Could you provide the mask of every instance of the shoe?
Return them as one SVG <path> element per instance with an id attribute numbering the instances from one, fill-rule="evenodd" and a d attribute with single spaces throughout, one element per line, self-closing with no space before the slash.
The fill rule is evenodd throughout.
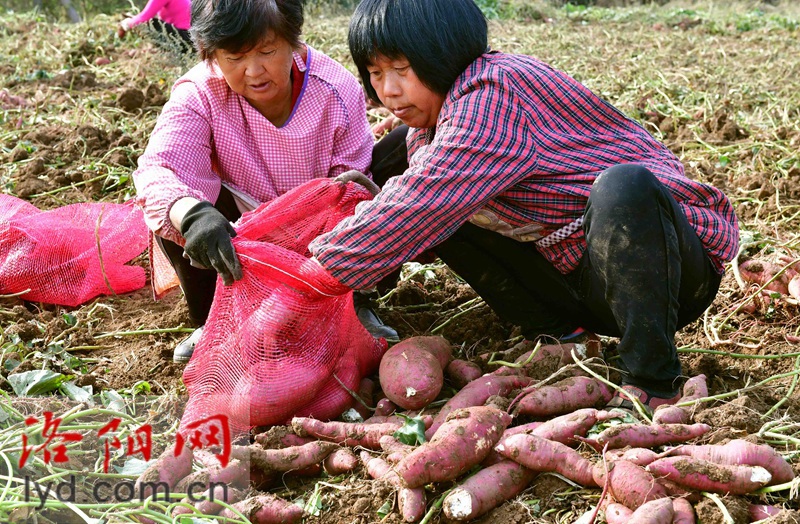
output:
<path id="1" fill-rule="evenodd" d="M 195 330 L 191 335 L 179 343 L 175 348 L 173 354 L 173 361 L 177 363 L 185 363 L 189 361 L 194 351 L 196 345 L 203 333 L 203 326 Z"/>
<path id="2" fill-rule="evenodd" d="M 391 327 L 384 324 L 375 311 L 377 292 L 355 291 L 353 295 L 354 308 L 357 316 L 364 328 L 375 338 L 384 338 L 388 342 L 399 342 L 399 337 L 397 332 Z"/>
<path id="3" fill-rule="evenodd" d="M 643 390 L 633 385 L 623 385 L 622 389 L 633 397 L 638 399 L 644 406 L 647 411 L 651 413 L 658 407 L 662 405 L 677 403 L 681 396 L 680 392 L 672 398 L 666 398 L 651 396 Z M 614 409 L 614 408 L 634 411 L 635 409 L 632 402 L 618 391 L 617 391 L 611 401 L 606 405 L 606 409 Z"/>

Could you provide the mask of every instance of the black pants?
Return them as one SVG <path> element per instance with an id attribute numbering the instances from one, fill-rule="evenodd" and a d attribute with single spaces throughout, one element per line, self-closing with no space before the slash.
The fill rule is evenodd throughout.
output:
<path id="1" fill-rule="evenodd" d="M 627 373 L 622 382 L 638 386 L 654 396 L 670 397 L 677 393 L 681 368 L 674 341 L 676 331 L 696 320 L 712 302 L 719 288 L 721 277 L 714 269 L 698 237 L 669 191 L 650 171 L 639 165 L 628 164 L 612 167 L 601 174 L 594 183 L 585 211 L 583 227 L 587 242 L 587 249 L 577 269 L 564 276 L 530 244 L 518 242 L 467 222 L 453 235 L 435 248 L 436 254 L 483 298 L 499 317 L 521 327 L 523 334 L 531 340 L 543 335 L 559 337 L 581 327 L 602 335 L 620 337 L 618 348 L 622 367 Z M 388 174 L 401 173 L 407 165 L 404 136 L 408 129 L 401 125 L 375 147 L 383 147 L 383 164 L 395 164 Z M 382 186 L 386 179 L 375 176 L 376 182 Z"/>
<path id="2" fill-rule="evenodd" d="M 623 382 L 637 386 L 654 395 L 668 397 L 677 393 L 681 368 L 674 341 L 676 331 L 698 318 L 714 299 L 722 278 L 714 269 L 698 237 L 669 191 L 650 171 L 639 165 L 627 164 L 610 168 L 598 177 L 591 190 L 584 216 L 587 249 L 577 269 L 567 275 L 560 274 L 532 245 L 518 242 L 467 223 L 435 250 L 440 258 L 470 284 L 501 318 L 520 326 L 527 338 L 534 339 L 541 335 L 562 336 L 580 326 L 599 334 L 620 337 L 618 350 L 626 375 Z"/>
<path id="3" fill-rule="evenodd" d="M 204 325 L 209 313 L 213 300 L 217 276 L 216 270 L 202 269 L 191 266 L 188 260 L 183 257 L 183 248 L 178 244 L 156 236 L 156 241 L 166 255 L 175 270 L 186 299 L 190 320 L 196 326 Z M 373 150 L 371 171 L 376 182 L 382 185 L 389 178 L 403 173 L 407 167 L 405 139 L 407 127 L 398 133 L 392 132 L 376 144 Z M 230 191 L 223 187 L 214 205 L 231 223 L 238 220 L 241 214 Z M 393 287 L 399 274 L 399 270 L 384 278 L 377 286 L 380 291 Z M 362 302 L 369 297 L 357 296 L 357 300 Z"/>

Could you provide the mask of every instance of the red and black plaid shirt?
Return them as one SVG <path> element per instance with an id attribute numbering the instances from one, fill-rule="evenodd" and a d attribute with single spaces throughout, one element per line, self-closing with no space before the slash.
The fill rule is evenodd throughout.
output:
<path id="1" fill-rule="evenodd" d="M 535 242 L 581 218 L 593 182 L 601 171 L 621 163 L 638 163 L 650 169 L 668 188 L 692 224 L 719 273 L 738 250 L 738 225 L 731 203 L 719 189 L 686 178 L 681 162 L 646 130 L 572 78 L 531 57 L 493 52 L 481 56 L 460 76 L 447 95 L 438 118 L 434 136 L 426 129 L 413 129 L 408 138 L 410 168 L 402 175 L 390 179 L 376 199 L 359 204 L 355 215 L 341 222 L 335 229 L 315 240 L 310 247 L 317 260 L 340 281 L 355 289 L 370 287 L 394 268 L 442 242 L 468 220 L 521 241 Z M 587 245 L 581 227 L 567 238 L 549 247 L 534 246 L 563 274 L 575 269 Z"/>

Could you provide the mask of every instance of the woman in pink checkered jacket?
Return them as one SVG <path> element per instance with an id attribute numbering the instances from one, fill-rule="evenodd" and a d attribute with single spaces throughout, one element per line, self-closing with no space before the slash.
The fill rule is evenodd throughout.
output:
<path id="1" fill-rule="evenodd" d="M 203 61 L 177 80 L 133 176 L 138 201 L 157 242 L 175 268 L 188 305 L 190 320 L 199 327 L 205 323 L 212 301 L 218 273 L 226 285 L 241 277 L 241 269 L 230 239 L 236 234 L 230 223 L 246 212 L 309 180 L 321 177 L 334 177 L 351 170 L 369 173 L 373 154 L 373 138 L 367 121 L 364 94 L 356 78 L 338 63 L 300 40 L 303 17 L 303 0 L 196 0 L 193 4 L 191 31 Z M 367 328 L 377 336 L 396 338 L 396 331 L 382 324 L 367 304 L 359 304 L 357 312 Z M 202 332 L 200 328 L 175 349 L 174 361 L 188 361 Z"/>

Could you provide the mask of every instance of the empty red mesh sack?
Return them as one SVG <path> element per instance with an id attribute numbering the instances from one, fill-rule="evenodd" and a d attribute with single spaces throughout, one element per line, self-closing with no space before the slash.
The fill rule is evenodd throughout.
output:
<path id="1" fill-rule="evenodd" d="M 132 205 L 108 203 L 87 203 L 73 204 L 47 211 L 41 211 L 31 204 L 10 195 L 0 194 L 0 294 L 19 294 L 25 300 L 75 307 L 100 295 L 119 294 L 139 289 L 145 285 L 147 275 L 142 267 L 124 265 L 147 249 L 148 232 L 141 210 Z"/>
<path id="2" fill-rule="evenodd" d="M 373 338 L 363 327 L 355 315 L 351 290 L 337 281 L 311 259 L 306 247 L 313 239 L 353 213 L 356 204 L 372 197 L 360 185 L 317 178 L 242 216 L 237 224 L 234 244 L 242 266 L 243 279 L 227 287 L 218 278 L 213 304 L 201 338 L 183 375 L 189 398 L 181 423 L 182 430 L 210 417 L 227 416 L 232 431 L 240 433 L 253 427 L 287 423 L 293 416 L 312 416 L 323 420 L 337 417 L 352 405 L 353 399 L 347 389 L 355 391 L 363 377 L 373 373 L 387 347 L 386 340 Z"/>

